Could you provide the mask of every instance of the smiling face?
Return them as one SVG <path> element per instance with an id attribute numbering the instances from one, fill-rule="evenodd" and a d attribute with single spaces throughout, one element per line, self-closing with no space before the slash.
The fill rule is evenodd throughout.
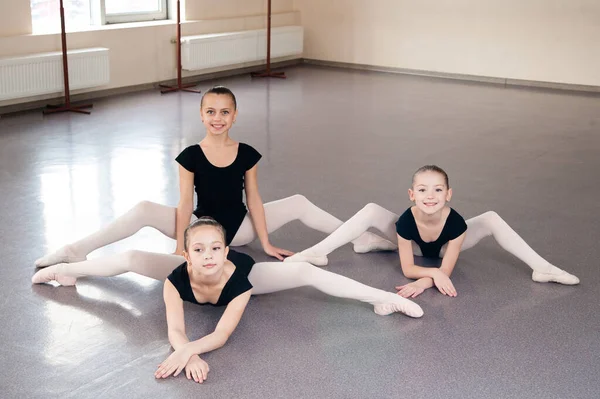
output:
<path id="1" fill-rule="evenodd" d="M 419 210 L 426 214 L 431 215 L 443 209 L 447 201 L 450 201 L 452 194 L 452 190 L 447 187 L 445 176 L 440 173 L 435 171 L 423 171 L 414 176 L 412 188 L 408 190 L 410 200 L 413 201 Z"/>
<path id="2" fill-rule="evenodd" d="M 226 134 L 232 126 L 235 121 L 237 114 L 236 106 L 231 96 L 226 94 L 207 93 L 202 99 L 201 108 L 201 114 L 202 120 L 209 134 L 218 135 Z"/>
<path id="3" fill-rule="evenodd" d="M 214 226 L 206 225 L 200 225 L 192 229 L 189 233 L 186 252 L 184 252 L 184 256 L 195 274 L 204 277 L 214 276 L 222 272 L 225 262 L 227 258 L 228 248 L 225 244 L 222 232 Z"/>

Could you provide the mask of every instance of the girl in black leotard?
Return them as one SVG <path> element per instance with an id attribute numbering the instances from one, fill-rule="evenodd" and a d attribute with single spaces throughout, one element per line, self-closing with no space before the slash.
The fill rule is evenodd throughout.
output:
<path id="1" fill-rule="evenodd" d="M 417 304 L 392 292 L 387 292 L 367 286 L 345 277 L 326 271 L 304 262 L 289 263 L 273 262 L 255 263 L 250 256 L 230 250 L 226 243 L 226 233 L 221 225 L 212 218 L 202 217 L 190 225 L 184 232 L 184 257 L 137 251 L 131 251 L 125 258 L 121 255 L 101 259 L 99 263 L 109 266 L 103 275 L 109 276 L 127 272 L 133 272 L 164 281 L 164 298 L 166 307 L 169 339 L 175 351 L 161 365 L 156 373 L 156 378 L 164 378 L 185 368 L 188 377 L 200 382 L 206 378 L 209 366 L 197 356 L 223 346 L 236 327 L 252 294 L 263 294 L 310 285 L 323 293 L 338 297 L 358 300 L 373 305 L 375 313 L 382 315 L 400 312 L 412 317 L 421 317 L 423 312 Z M 188 341 L 184 324 L 183 301 L 227 307 L 213 333 L 192 342 Z M 77 277 L 82 277 L 88 268 L 82 267 L 83 274 L 73 274 L 71 269 L 63 270 L 58 264 L 55 280 L 64 285 L 74 284 Z M 81 264 L 91 263 L 96 261 L 86 261 Z"/>
<path id="2" fill-rule="evenodd" d="M 405 276 L 417 281 L 397 287 L 399 294 L 405 297 L 416 297 L 425 290 L 435 285 L 442 294 L 456 297 L 456 289 L 449 278 L 456 264 L 460 251 L 473 247 L 483 238 L 491 235 L 506 250 L 525 262 L 533 270 L 532 279 L 538 282 L 554 282 L 568 285 L 579 284 L 578 278 L 554 266 L 540 256 L 502 219 L 494 212 L 488 212 L 466 221 L 454 210 L 447 205 L 452 196 L 452 190 L 449 186 L 447 173 L 433 164 L 420 168 L 413 176 L 412 187 L 408 190 L 410 199 L 415 204 L 399 216 L 375 204 L 369 204 L 350 219 L 341 227 L 320 243 L 306 250 L 289 257 L 285 261 L 305 261 L 322 266 L 327 264 L 327 255 L 350 240 L 372 227 L 382 231 L 389 239 L 396 238 L 398 245 L 402 270 Z M 423 267 L 415 265 L 413 255 L 436 258 L 441 257 L 442 261 L 440 268 Z"/>
<path id="3" fill-rule="evenodd" d="M 384 315 L 399 311 L 413 317 L 421 317 L 422 311 L 418 305 L 393 293 L 382 291 L 318 268 L 307 263 L 293 263 L 283 264 L 279 262 L 255 263 L 251 257 L 229 249 L 224 242 L 227 232 L 213 219 L 203 217 L 192 223 L 186 230 L 184 236 L 184 254 L 186 262 L 169 274 L 164 285 L 164 298 L 167 316 L 169 340 L 175 351 L 157 368 L 155 378 L 165 378 L 171 375 L 178 375 L 184 368 L 188 378 L 198 382 L 205 381 L 209 369 L 207 364 L 198 356 L 223 346 L 235 329 L 242 316 L 251 294 L 264 294 L 304 286 L 311 286 L 322 292 L 333 296 L 358 300 L 372 304 L 377 314 Z M 213 333 L 190 343 L 185 331 L 183 301 L 202 305 L 227 306 Z M 154 266 L 168 272 L 167 263 Z M 147 269 L 153 268 L 144 262 L 143 267 Z"/>
<path id="4" fill-rule="evenodd" d="M 237 142 L 229 137 L 229 131 L 237 117 L 237 101 L 232 92 L 225 87 L 215 87 L 204 94 L 201 104 L 202 121 L 206 128 L 206 136 L 200 143 L 185 148 L 176 159 L 179 164 L 179 177 L 180 199 L 177 208 L 144 201 L 99 231 L 39 259 L 35 263 L 38 268 L 63 263 L 73 264 L 85 260 L 87 255 L 94 250 L 132 235 L 145 226 L 153 227 L 177 242 L 175 254 L 181 255 L 183 248 L 183 231 L 192 219 L 202 216 L 211 216 L 225 226 L 228 232 L 227 243 L 236 246 L 246 245 L 258 237 L 266 253 L 281 260 L 292 253 L 272 245 L 268 234 L 293 220 L 299 220 L 309 227 L 330 234 L 342 224 L 340 220 L 317 207 L 300 194 L 280 200 L 264 204 L 258 191 L 257 164 L 261 156 L 255 149 L 246 144 Z M 366 232 L 353 241 L 356 252 L 394 248 L 394 244 L 371 233 Z M 39 276 L 34 281 L 42 281 L 54 272 L 44 270 L 44 279 Z M 197 196 L 197 205 L 194 211 L 194 190 Z M 245 193 L 249 214 L 242 198 Z"/>

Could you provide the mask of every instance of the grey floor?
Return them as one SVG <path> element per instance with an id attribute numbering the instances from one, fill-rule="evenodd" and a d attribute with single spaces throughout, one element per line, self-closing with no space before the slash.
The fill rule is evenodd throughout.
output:
<path id="1" fill-rule="evenodd" d="M 187 93 L 162 96 L 155 91 L 96 101 L 92 116 L 62 114 L 43 118 L 39 112 L 5 117 L 0 120 L 0 261 L 2 398 L 149 398 L 399 398 L 597 398 L 600 390 L 599 241 L 600 102 L 598 97 L 385 74 L 306 67 L 289 68 L 287 81 L 250 80 L 247 76 L 223 80 L 238 96 L 240 115 L 231 136 L 254 146 L 264 155 L 259 171 L 261 192 L 265 202 L 300 193 L 344 220 L 370 201 L 400 213 L 410 205 L 406 193 L 414 169 L 432 162 L 448 170 L 455 193 L 451 205 L 467 218 L 494 209 L 544 257 L 580 277 L 581 286 L 570 287 L 532 282 L 529 268 L 488 239 L 462 255 L 452 279 L 460 295 L 452 300 L 431 289 L 416 300 L 426 312 L 421 320 L 398 315 L 379 317 L 365 304 L 331 298 L 307 288 L 253 298 L 239 326 L 225 347 L 203 357 L 212 366 L 209 380 L 201 387 L 181 377 L 155 382 L 152 372 L 169 353 L 160 283 L 136 275 L 80 280 L 76 287 L 30 286 L 34 260 L 48 250 L 89 233 L 144 199 L 176 206 L 178 197 L 175 155 L 204 136 L 198 113 L 199 96 Z M 395 253 L 356 255 L 348 245 L 331 255 L 328 269 L 387 291 L 404 282 Z M 91 254 L 95 257 L 133 248 L 165 252 L 174 250 L 174 243 L 152 230 L 142 230 L 137 236 Z M 298 251 L 325 237 L 295 222 L 272 234 L 273 244 Z M 213 329 L 223 309 L 188 306 L 186 320 L 190 337 L 197 338 Z M 244 249 L 258 260 L 266 260 L 256 242 Z"/>

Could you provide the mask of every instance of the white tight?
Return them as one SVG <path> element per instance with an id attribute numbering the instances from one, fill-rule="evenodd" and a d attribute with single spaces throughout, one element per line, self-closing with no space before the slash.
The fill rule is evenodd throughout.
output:
<path id="1" fill-rule="evenodd" d="M 297 194 L 286 198 L 264 204 L 266 224 L 267 224 L 267 230 L 269 234 L 277 230 L 286 224 L 293 221 L 298 220 L 308 227 L 327 234 L 330 234 L 343 224 L 343 222 L 315 205 L 302 195 Z M 231 244 L 233 246 L 240 246 L 245 245 L 251 242 L 257 237 L 250 216 L 246 215 Z"/>
<path id="2" fill-rule="evenodd" d="M 35 266 L 47 266 L 58 263 L 83 261 L 89 253 L 99 248 L 131 236 L 144 227 L 153 227 L 168 237 L 175 239 L 176 235 L 176 208 L 147 201 L 142 201 L 120 217 L 98 231 L 37 260 Z M 342 221 L 317 207 L 302 195 L 294 195 L 287 198 L 264 204 L 266 223 L 269 234 L 291 221 L 298 220 L 313 229 L 329 234 L 342 225 Z M 246 215 L 231 244 L 233 246 L 247 245 L 257 237 L 250 216 Z M 357 240 L 351 239 L 357 242 L 368 241 L 367 235 Z"/>
<path id="3" fill-rule="evenodd" d="M 468 228 L 461 250 L 466 250 L 474 246 L 486 237 L 493 236 L 501 247 L 524 262 L 535 271 L 546 272 L 552 265 L 540 256 L 495 212 L 490 211 L 466 221 Z M 301 253 L 310 256 L 325 256 L 364 233 L 367 229 L 372 228 L 379 229 L 391 242 L 397 242 L 397 236 L 395 224 L 399 216 L 374 203 L 370 203 L 353 216 L 332 234 L 319 243 Z M 413 243 L 413 253 L 418 256 L 422 255 L 418 246 Z M 440 255 L 444 256 L 445 246 Z"/>
<path id="4" fill-rule="evenodd" d="M 326 294 L 342 298 L 353 299 L 374 305 L 376 313 L 383 315 L 398 311 L 413 317 L 420 317 L 423 312 L 418 305 L 393 293 L 373 288 L 350 279 L 321 269 L 305 262 L 293 262 L 289 263 L 275 262 L 262 262 L 254 265 L 249 275 L 249 279 L 253 286 L 253 294 L 266 294 L 299 287 L 310 286 Z M 40 270 L 34 277 L 34 283 L 39 283 L 57 279 L 60 283 L 60 278 L 78 278 L 88 276 L 113 276 L 128 272 L 133 272 L 159 280 L 164 280 L 173 269 L 185 261 L 182 256 L 161 254 L 133 250 L 123 253 L 103 258 L 71 263 L 63 263 Z"/>

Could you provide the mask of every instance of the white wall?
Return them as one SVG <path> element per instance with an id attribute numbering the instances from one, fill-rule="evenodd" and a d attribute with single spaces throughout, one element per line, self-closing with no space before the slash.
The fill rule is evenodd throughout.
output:
<path id="1" fill-rule="evenodd" d="M 186 19 L 214 19 L 229 18 L 242 15 L 248 16 L 255 15 L 265 15 L 267 12 L 267 0 L 186 0 Z M 272 14 L 288 12 L 293 9 L 293 0 L 272 0 Z"/>
<path id="2" fill-rule="evenodd" d="M 460 74 L 600 86 L 600 1 L 594 0 L 294 0 L 294 8 L 300 13 L 305 32 L 305 57 L 322 60 Z"/>
<path id="3" fill-rule="evenodd" d="M 9 1 L 0 1 L 0 37 L 28 34 L 31 33 L 31 17 L 30 2 L 27 0 Z"/>
<path id="4" fill-rule="evenodd" d="M 80 91 L 76 93 L 123 87 L 156 82 L 176 78 L 175 45 L 170 42 L 176 35 L 174 22 L 162 22 L 151 26 L 125 28 L 115 25 L 96 30 L 68 33 L 68 48 L 73 49 L 91 47 L 105 47 L 110 49 L 110 85 Z M 185 5 L 186 21 L 182 26 L 182 34 L 187 35 L 256 29 L 264 28 L 266 24 L 265 14 L 261 14 L 266 7 L 266 0 L 187 0 Z M 0 57 L 56 51 L 60 51 L 61 46 L 60 34 L 38 35 L 31 35 L 31 14 L 28 0 L 0 2 Z M 278 13 L 273 15 L 272 26 L 294 25 L 299 23 L 298 15 L 293 11 L 293 0 L 273 0 L 273 7 Z M 0 101 L 0 107 L 34 100 L 55 97 L 55 94 L 31 98 Z"/>

